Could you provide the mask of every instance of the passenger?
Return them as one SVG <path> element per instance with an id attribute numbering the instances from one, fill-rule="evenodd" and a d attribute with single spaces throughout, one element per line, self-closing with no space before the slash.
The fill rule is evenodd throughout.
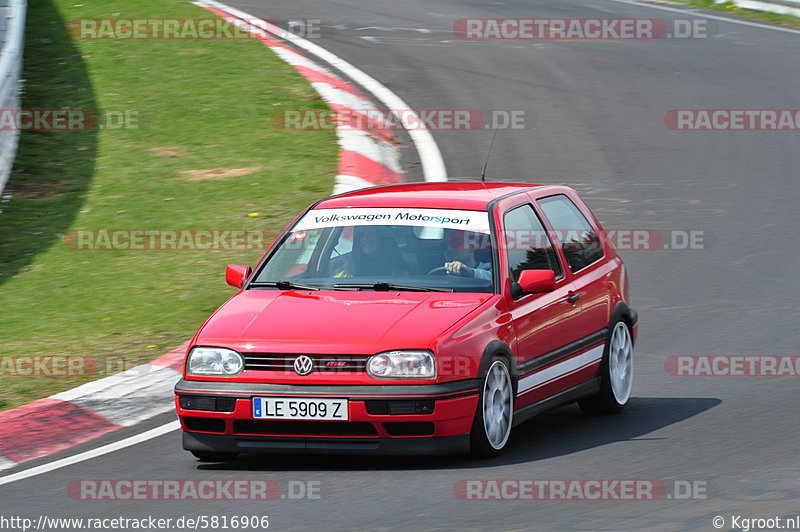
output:
<path id="1" fill-rule="evenodd" d="M 408 271 L 399 249 L 388 228 L 380 226 L 360 226 L 353 228 L 354 244 L 351 256 L 341 271 L 334 274 L 333 277 L 375 276 L 392 277 L 399 275 L 407 275 Z M 389 281 L 391 278 L 381 278 L 380 281 Z"/>

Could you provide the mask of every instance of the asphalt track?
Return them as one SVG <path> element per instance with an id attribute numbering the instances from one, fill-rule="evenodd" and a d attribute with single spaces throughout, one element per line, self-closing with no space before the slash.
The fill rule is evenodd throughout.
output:
<path id="1" fill-rule="evenodd" d="M 395 458 L 289 457 L 241 460 L 230 464 L 200 464 L 180 449 L 178 432 L 46 474 L 0 486 L 3 515 L 78 517 L 217 515 L 270 515 L 270 530 L 416 529 L 421 530 L 714 530 L 712 518 L 722 516 L 729 531 L 732 516 L 760 518 L 800 515 L 800 425 L 797 418 L 798 378 L 676 377 L 666 373 L 663 362 L 672 355 L 797 355 L 797 301 L 800 290 L 797 222 L 800 199 L 798 132 L 689 132 L 668 130 L 663 118 L 670 109 L 796 109 L 800 74 L 799 34 L 715 20 L 712 38 L 589 42 L 525 41 L 463 41 L 452 35 L 453 22 L 461 18 L 661 18 L 665 20 L 705 18 L 703 13 L 676 12 L 610 0 L 543 2 L 489 2 L 356 0 L 259 2 L 230 1 L 245 12 L 279 21 L 321 19 L 321 45 L 377 78 L 415 109 L 525 110 L 526 128 L 499 132 L 489 165 L 488 178 L 574 185 L 608 229 L 655 229 L 665 231 L 704 231 L 704 248 L 622 251 L 630 272 L 634 306 L 641 313 L 633 397 L 624 415 L 602 418 L 585 417 L 574 405 L 559 409 L 516 428 L 506 453 L 501 458 L 478 462 L 463 458 Z M 68 482 L 85 478 L 128 479 L 273 479 L 287 495 L 288 481 L 319 481 L 320 498 L 263 502 L 87 502 L 68 497 Z M 460 501 L 453 492 L 460 479 L 660 479 L 670 496 L 653 501 Z M 451 176 L 478 175 L 492 135 L 490 130 L 434 132 Z M 66 456 L 172 420 L 167 415 L 55 456 Z M 676 498 L 675 481 L 705 486 L 705 498 Z M 409 164 L 411 177 L 421 178 L 418 165 Z"/>

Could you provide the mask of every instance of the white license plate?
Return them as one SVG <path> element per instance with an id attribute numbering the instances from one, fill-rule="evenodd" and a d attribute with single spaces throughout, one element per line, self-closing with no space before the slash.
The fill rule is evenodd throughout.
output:
<path id="1" fill-rule="evenodd" d="M 348 399 L 320 399 L 296 398 L 255 397 L 253 401 L 253 419 L 325 420 L 337 420 L 344 421 L 349 419 Z"/>

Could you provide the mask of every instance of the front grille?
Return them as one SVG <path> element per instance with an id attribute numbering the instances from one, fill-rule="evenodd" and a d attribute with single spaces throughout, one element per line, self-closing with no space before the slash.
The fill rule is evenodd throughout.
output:
<path id="1" fill-rule="evenodd" d="M 314 421 L 278 420 L 239 420 L 234 423 L 234 433 L 239 434 L 302 435 L 337 436 L 377 436 L 377 431 L 371 423 L 365 422 Z"/>
<path id="2" fill-rule="evenodd" d="M 365 372 L 368 355 L 330 355 L 310 354 L 308 355 L 313 361 L 313 372 Z M 245 369 L 250 370 L 285 372 L 295 373 L 293 365 L 296 358 L 302 354 L 268 353 L 244 353 Z"/>

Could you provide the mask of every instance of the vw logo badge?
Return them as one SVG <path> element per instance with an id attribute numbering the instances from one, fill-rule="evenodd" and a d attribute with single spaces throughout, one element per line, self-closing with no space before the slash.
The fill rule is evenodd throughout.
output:
<path id="1" fill-rule="evenodd" d="M 297 374 L 303 376 L 308 375 L 312 371 L 313 367 L 313 360 L 309 356 L 305 355 L 301 355 L 295 359 L 293 366 L 294 369 Z"/>

